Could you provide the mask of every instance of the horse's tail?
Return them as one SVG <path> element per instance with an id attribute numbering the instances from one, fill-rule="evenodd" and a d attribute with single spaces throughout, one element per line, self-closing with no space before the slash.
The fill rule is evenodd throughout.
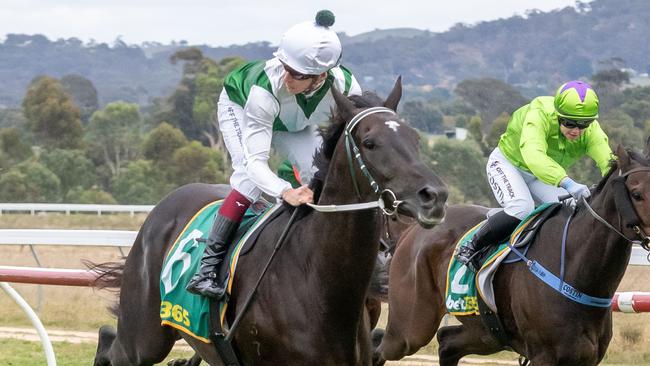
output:
<path id="1" fill-rule="evenodd" d="M 374 268 L 369 289 L 369 296 L 372 297 L 377 298 L 383 302 L 388 302 L 388 291 L 389 273 L 389 269 L 392 257 L 390 254 L 386 255 L 385 253 L 380 252 L 377 257 Z"/>
<path id="2" fill-rule="evenodd" d="M 89 270 L 95 273 L 96 277 L 92 283 L 91 286 L 98 289 L 105 289 L 110 290 L 119 294 L 120 289 L 122 282 L 123 272 L 125 264 L 124 261 L 118 262 L 106 262 L 97 264 L 84 259 L 83 263 Z M 117 303 L 110 307 L 110 311 L 116 316 L 118 315 L 118 303 Z"/>

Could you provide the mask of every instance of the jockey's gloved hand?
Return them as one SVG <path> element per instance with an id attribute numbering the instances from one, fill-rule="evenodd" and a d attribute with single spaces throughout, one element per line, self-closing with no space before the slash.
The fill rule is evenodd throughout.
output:
<path id="1" fill-rule="evenodd" d="M 590 197 L 591 194 L 589 189 L 586 185 L 578 183 L 573 180 L 567 176 L 567 177 L 563 178 L 560 183 L 560 187 L 564 188 L 578 202 L 582 197 L 586 198 Z"/>

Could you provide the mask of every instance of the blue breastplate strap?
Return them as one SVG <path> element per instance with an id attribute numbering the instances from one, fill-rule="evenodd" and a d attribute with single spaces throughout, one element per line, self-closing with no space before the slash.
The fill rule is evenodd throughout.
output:
<path id="1" fill-rule="evenodd" d="M 569 224 L 573 215 L 570 215 L 565 226 L 563 235 L 561 259 L 561 270 L 562 280 L 548 270 L 542 265 L 536 261 L 530 260 L 522 253 L 509 243 L 508 246 L 517 256 L 523 260 L 530 272 L 549 286 L 573 301 L 584 305 L 596 307 L 607 308 L 611 306 L 611 298 L 606 298 L 594 297 L 583 293 L 564 281 L 565 254 L 566 252 L 566 241 Z"/>
<path id="2" fill-rule="evenodd" d="M 537 277 L 552 288 L 559 292 L 564 296 L 578 303 L 590 306 L 606 308 L 610 307 L 612 298 L 600 298 L 587 295 L 568 284 L 562 281 L 536 261 L 527 262 L 527 268 Z"/>

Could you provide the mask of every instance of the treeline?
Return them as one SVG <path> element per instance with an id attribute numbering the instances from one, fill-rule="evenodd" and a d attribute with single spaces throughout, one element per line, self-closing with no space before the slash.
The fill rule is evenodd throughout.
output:
<path id="1" fill-rule="evenodd" d="M 406 91 L 426 97 L 432 91 L 447 93 L 463 80 L 489 77 L 505 81 L 530 97 L 542 93 L 568 79 L 588 78 L 602 68 L 602 62 L 616 57 L 620 59 L 620 67 L 631 68 L 640 73 L 650 73 L 650 42 L 645 41 L 650 31 L 650 2 L 645 0 L 594 0 L 547 12 L 532 10 L 523 15 L 473 24 L 457 24 L 446 32 L 438 33 L 410 29 L 378 30 L 355 36 L 340 35 L 344 48 L 343 61 L 357 76 L 364 87 L 386 93 L 390 90 L 397 75 L 403 75 Z M 119 100 L 142 105 L 151 103 L 154 99 L 169 94 L 179 82 L 180 66 L 167 62 L 171 55 L 189 45 L 185 42 L 163 44 L 150 42 L 138 46 L 126 44 L 118 38 L 111 44 L 81 41 L 75 38 L 51 40 L 42 35 L 8 34 L 0 46 L 0 106 L 18 106 L 31 79 L 36 75 L 45 74 L 58 78 L 72 73 L 92 80 L 98 91 L 100 105 Z M 270 58 L 276 47 L 266 42 L 224 47 L 197 46 L 206 56 L 216 60 L 235 55 L 252 61 Z M 281 34 L 268 36 L 278 42 Z"/>
<path id="2" fill-rule="evenodd" d="M 31 81 L 25 93 L 21 108 L 0 110 L 0 202 L 47 202 L 153 204 L 177 186 L 193 182 L 226 183 L 230 168 L 216 120 L 216 102 L 226 74 L 244 62 L 242 58 L 224 58 L 217 62 L 203 54 L 200 49 L 190 47 L 172 54 L 169 61 L 182 69 L 180 80 L 172 94 L 145 105 L 115 101 L 100 108 L 95 87 L 91 81 L 79 75 L 67 75 L 59 79 L 44 75 Z M 461 81 L 452 92 L 445 93 L 431 92 L 427 98 L 407 94 L 399 110 L 401 116 L 423 133 L 422 152 L 428 162 L 450 185 L 452 201 L 491 204 L 492 196 L 485 178 L 486 157 L 496 144 L 507 123 L 510 113 L 529 100 L 510 85 L 497 79 L 483 78 Z M 601 124 L 610 137 L 611 145 L 640 146 L 650 131 L 650 88 L 630 87 L 628 74 L 617 69 L 607 69 L 594 74 L 590 80 L 601 97 Z M 577 180 L 594 183 L 600 178 L 592 163 L 580 161 L 571 173 Z M 443 133 L 458 127 L 470 131 L 465 141 L 448 139 Z M 281 160 L 274 155 L 272 165 L 277 168 Z"/>

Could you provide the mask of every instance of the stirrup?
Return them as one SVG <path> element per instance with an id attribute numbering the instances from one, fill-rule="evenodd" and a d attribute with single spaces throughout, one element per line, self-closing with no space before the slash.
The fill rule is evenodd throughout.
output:
<path id="1" fill-rule="evenodd" d="M 477 251 L 472 250 L 466 246 L 464 246 L 460 248 L 459 249 L 455 256 L 458 262 L 459 262 L 465 265 L 469 263 L 475 256 L 477 253 Z"/>
<path id="2" fill-rule="evenodd" d="M 195 282 L 191 282 L 187 284 L 186 290 L 190 293 L 207 297 L 212 298 L 219 301 L 223 299 L 227 299 L 226 289 L 225 286 L 219 286 L 219 285 L 214 277 L 203 277 Z"/>

